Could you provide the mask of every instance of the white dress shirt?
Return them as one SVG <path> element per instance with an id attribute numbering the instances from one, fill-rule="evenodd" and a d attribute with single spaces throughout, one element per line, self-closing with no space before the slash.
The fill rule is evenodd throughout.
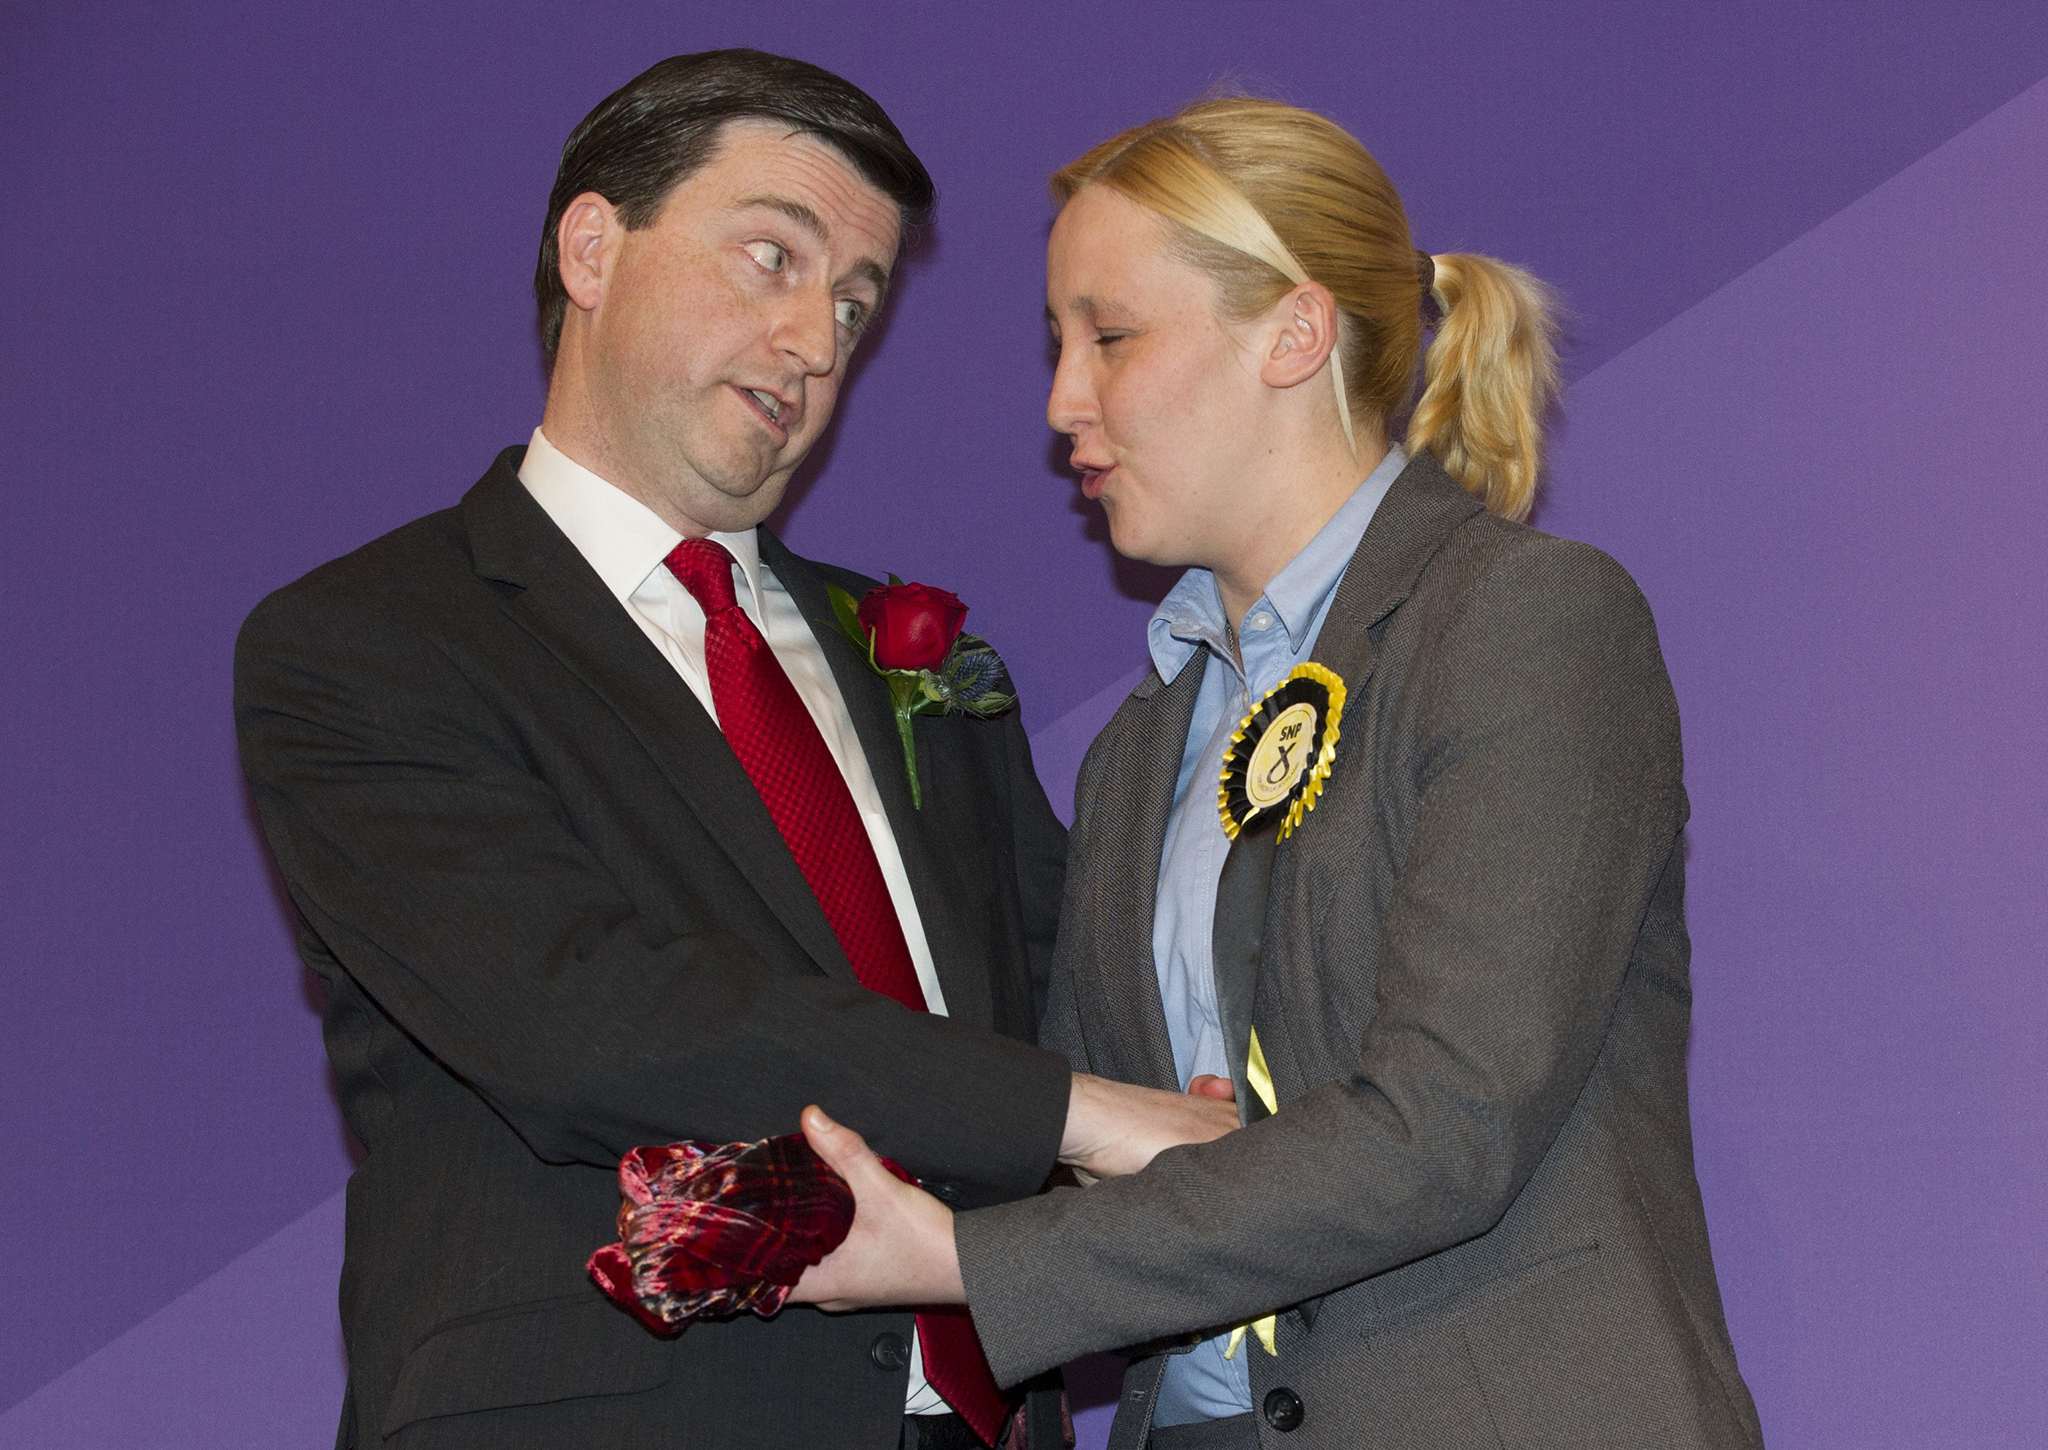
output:
<path id="1" fill-rule="evenodd" d="M 704 655 L 705 615 L 694 598 L 664 565 L 666 557 L 684 537 L 646 506 L 557 450 L 537 427 L 519 472 L 519 479 L 680 676 L 715 722 L 717 716 Z M 947 1010 L 914 897 L 887 816 L 837 682 L 795 599 L 760 558 L 756 531 L 708 535 L 735 558 L 737 602 L 760 631 L 812 717 L 842 775 L 866 829 L 905 938 L 928 1009 L 942 1016 Z M 913 1333 L 907 1414 L 945 1413 L 949 1408 L 924 1379 L 920 1346 Z M 891 756 L 883 768 L 903 769 L 900 757 Z"/>

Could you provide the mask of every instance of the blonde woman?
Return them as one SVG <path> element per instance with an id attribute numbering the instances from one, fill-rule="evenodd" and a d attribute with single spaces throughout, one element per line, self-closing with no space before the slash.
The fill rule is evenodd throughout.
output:
<path id="1" fill-rule="evenodd" d="M 958 1216 L 875 1165 L 855 1135 L 813 1109 L 806 1130 L 860 1195 L 855 1232 L 799 1294 L 833 1308 L 908 1302 L 967 1302 L 999 1380 L 1010 1384 L 1087 1352 L 1138 1345 L 1111 1442 L 1120 1447 L 1752 1446 L 1761 1436 L 1725 1328 L 1692 1161 L 1685 1070 L 1689 1006 L 1679 722 L 1648 607 L 1625 572 L 1600 552 L 1526 528 L 1555 368 L 1545 290 L 1524 272 L 1481 256 L 1418 254 L 1394 189 L 1363 146 L 1322 116 L 1259 99 L 1207 101 L 1108 141 L 1056 175 L 1047 307 L 1060 352 L 1048 413 L 1124 555 L 1188 570 L 1149 624 L 1153 670 L 1101 734 L 1084 762 L 1045 1040 L 1082 1070 L 1151 1086 L 1236 1095 L 1246 1126 L 1215 1141 L 1166 1150 L 1140 1173 Z"/>

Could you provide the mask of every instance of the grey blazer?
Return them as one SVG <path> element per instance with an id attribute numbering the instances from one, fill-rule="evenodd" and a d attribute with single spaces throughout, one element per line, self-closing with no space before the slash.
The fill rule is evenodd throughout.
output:
<path id="1" fill-rule="evenodd" d="M 1010 1382 L 1089 1351 L 1143 1345 L 1126 1382 L 1112 1445 L 1143 1446 L 1165 1352 L 1233 1323 L 1279 1310 L 1278 1358 L 1248 1346 L 1260 1441 L 1290 1447 L 1758 1447 L 1761 1433 L 1725 1327 L 1692 1160 L 1685 1068 L 1690 1009 L 1679 722 L 1648 606 L 1623 569 L 1598 551 L 1486 515 L 1425 453 L 1393 485 L 1346 570 L 1315 653 L 1349 685 L 1334 773 L 1320 804 L 1275 855 L 1253 1018 L 1282 1104 L 1278 1113 L 1211 1144 L 1168 1151 L 1142 1174 L 959 1215 L 955 1228 L 970 1305 L 998 1378 Z M 1150 949 L 1158 862 L 1201 671 L 1143 681 L 1095 742 L 1083 764 L 1044 1042 L 1094 1073 L 1168 1089 L 1177 1085 Z"/>

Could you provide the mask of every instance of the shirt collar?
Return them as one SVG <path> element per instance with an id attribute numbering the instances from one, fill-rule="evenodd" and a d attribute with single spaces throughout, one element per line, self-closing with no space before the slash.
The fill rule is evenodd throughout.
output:
<path id="1" fill-rule="evenodd" d="M 1384 457 L 1311 540 L 1270 582 L 1260 603 L 1277 614 L 1297 654 L 1303 648 L 1327 598 L 1339 582 L 1382 499 L 1409 460 L 1399 444 L 1391 444 Z M 1163 681 L 1170 684 L 1201 646 L 1227 658 L 1226 620 L 1212 571 L 1198 567 L 1189 569 L 1168 593 L 1148 624 L 1148 644 L 1155 668 Z"/>
<path id="2" fill-rule="evenodd" d="M 561 452 L 536 427 L 519 471 L 521 482 L 592 567 L 609 590 L 624 604 L 640 589 L 684 537 L 647 506 Z M 761 617 L 761 564 L 756 530 L 733 533 L 712 533 L 708 537 L 725 548 L 739 565 L 755 603 L 754 617 Z"/>

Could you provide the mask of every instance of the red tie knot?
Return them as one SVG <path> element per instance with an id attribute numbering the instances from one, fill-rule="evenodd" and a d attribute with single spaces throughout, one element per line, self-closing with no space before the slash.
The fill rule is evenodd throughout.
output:
<path id="1" fill-rule="evenodd" d="M 697 601 L 707 616 L 737 605 L 732 573 L 734 558 L 724 547 L 706 538 L 688 538 L 679 543 L 663 561 L 675 577 Z"/>

